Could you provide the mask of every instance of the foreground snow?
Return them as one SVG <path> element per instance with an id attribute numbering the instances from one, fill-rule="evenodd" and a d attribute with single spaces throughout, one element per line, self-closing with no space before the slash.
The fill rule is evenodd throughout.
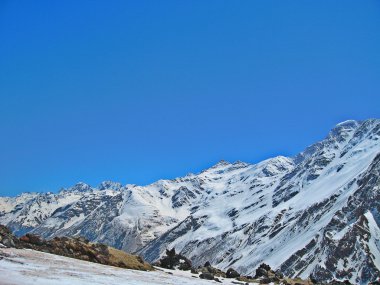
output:
<path id="1" fill-rule="evenodd" d="M 31 250 L 7 248 L 0 248 L 0 285 L 15 285 L 24 284 L 31 285 L 35 284 L 42 285 L 69 285 L 86 284 L 93 285 L 108 284 L 129 285 L 180 284 L 186 285 L 199 284 L 221 284 L 214 281 L 209 281 L 192 277 L 196 275 L 187 272 L 171 270 L 148 272 L 124 269 L 92 263 L 74 259 Z M 223 284 L 245 284 L 234 280 L 220 278 Z"/>

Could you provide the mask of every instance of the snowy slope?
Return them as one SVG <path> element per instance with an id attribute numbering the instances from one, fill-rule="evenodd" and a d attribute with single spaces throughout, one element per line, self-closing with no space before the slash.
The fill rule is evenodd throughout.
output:
<path id="1" fill-rule="evenodd" d="M 0 284 L 5 285 L 17 285 L 22 284 L 35 285 L 106 285 L 110 284 L 131 285 L 175 285 L 179 284 L 188 285 L 235 284 L 232 280 L 220 278 L 222 283 L 194 278 L 195 275 L 187 272 L 171 270 L 148 272 L 125 269 L 103 265 L 93 263 L 31 250 L 9 249 L 0 249 Z"/>
<path id="2" fill-rule="evenodd" d="M 233 267 L 244 274 L 252 274 L 260 262 L 265 262 L 291 276 L 314 277 L 326 280 L 334 278 L 349 279 L 353 282 L 366 283 L 379 271 L 379 245 L 380 203 L 379 184 L 380 120 L 346 121 L 333 128 L 325 139 L 309 147 L 293 158 L 277 157 L 255 164 L 239 162 L 231 163 L 222 161 L 198 174 L 192 174 L 172 180 L 161 180 L 147 186 L 125 185 L 105 181 L 97 189 L 81 183 L 58 194 L 24 194 L 15 198 L 0 198 L 0 223 L 4 223 L 20 233 L 30 230 L 49 238 L 58 235 L 81 235 L 93 240 L 107 243 L 112 246 L 141 254 L 150 261 L 157 260 L 168 247 L 174 247 L 197 265 L 208 261 L 222 269 Z"/>

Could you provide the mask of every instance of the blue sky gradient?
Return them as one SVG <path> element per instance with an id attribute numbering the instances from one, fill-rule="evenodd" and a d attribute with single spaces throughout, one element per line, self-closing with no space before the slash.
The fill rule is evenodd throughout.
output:
<path id="1" fill-rule="evenodd" d="M 202 170 L 221 160 L 255 162 L 277 155 L 293 155 L 325 136 L 336 123 L 349 119 L 380 118 L 380 1 L 305 1 L 224 1 L 0 1 L 0 195 L 16 195 L 23 191 L 53 191 L 83 181 L 95 186 L 103 180 L 112 180 L 124 183 L 147 184 L 162 178 L 171 178 Z"/>

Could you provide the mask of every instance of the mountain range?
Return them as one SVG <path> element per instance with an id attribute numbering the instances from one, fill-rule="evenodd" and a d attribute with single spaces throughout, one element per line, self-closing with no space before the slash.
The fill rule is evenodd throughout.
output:
<path id="1" fill-rule="evenodd" d="M 208 261 L 214 266 L 224 270 L 231 267 L 243 274 L 250 275 L 263 262 L 291 277 L 312 278 L 318 280 L 347 279 L 354 283 L 365 284 L 380 275 L 380 119 L 371 119 L 360 121 L 346 121 L 335 126 L 324 139 L 308 147 L 294 157 L 274 157 L 255 164 L 223 161 L 197 174 L 191 174 L 171 180 L 160 180 L 147 186 L 129 185 L 106 181 L 95 188 L 82 182 L 56 193 L 24 193 L 16 197 L 0 197 L 0 224 L 6 225 L 19 235 L 29 232 L 48 238 L 59 236 L 82 236 L 92 241 L 101 242 L 126 251 L 141 254 L 148 262 L 154 262 L 162 256 L 167 248 L 172 248 L 192 260 L 194 265 L 202 265 Z"/>

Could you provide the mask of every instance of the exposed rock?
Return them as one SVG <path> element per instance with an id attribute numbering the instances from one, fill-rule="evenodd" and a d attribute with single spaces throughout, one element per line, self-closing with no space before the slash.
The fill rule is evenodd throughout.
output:
<path id="1" fill-rule="evenodd" d="M 177 268 L 181 270 L 191 270 L 192 268 L 192 264 L 190 260 L 185 257 L 181 255 L 176 253 L 174 248 L 170 249 L 172 250 L 166 250 L 166 256 L 159 260 L 158 265 L 158 266 L 169 269 L 175 269 Z"/>
<path id="2" fill-rule="evenodd" d="M 37 235 L 31 234 L 30 235 L 29 233 L 24 236 L 21 237 L 20 240 L 21 241 L 32 244 L 37 245 L 43 245 L 44 241 L 41 237 Z"/>
<path id="3" fill-rule="evenodd" d="M 226 273 L 226 277 L 229 278 L 235 278 L 240 277 L 240 275 L 237 271 L 232 268 L 229 268 Z"/>
<path id="4" fill-rule="evenodd" d="M 262 263 L 256 270 L 255 278 L 266 277 L 268 277 L 268 274 L 271 269 L 270 266 L 264 263 Z"/>
<path id="5" fill-rule="evenodd" d="M 212 273 L 214 276 L 226 278 L 226 273 L 221 270 L 217 268 L 215 268 L 211 266 L 206 266 L 208 267 L 199 267 L 198 270 L 200 272 L 205 272 Z"/>
<path id="6" fill-rule="evenodd" d="M 0 244 L 4 245 L 6 247 L 18 247 L 19 242 L 18 240 L 6 226 L 2 225 L 0 225 Z"/>
<path id="7" fill-rule="evenodd" d="M 78 238 L 56 237 L 50 240 L 45 240 L 38 236 L 31 234 L 27 234 L 18 239 L 11 233 L 7 227 L 0 225 L 0 242 L 6 246 L 10 247 L 25 248 L 41 251 L 53 254 L 60 255 L 92 262 L 119 267 L 140 270 L 153 270 L 153 267 L 147 263 L 139 256 L 134 256 L 107 246 L 103 244 L 91 243 L 86 239 L 82 238 Z"/>
<path id="8" fill-rule="evenodd" d="M 199 276 L 201 279 L 211 280 L 214 280 L 214 275 L 212 273 L 206 272 L 201 273 Z"/>

